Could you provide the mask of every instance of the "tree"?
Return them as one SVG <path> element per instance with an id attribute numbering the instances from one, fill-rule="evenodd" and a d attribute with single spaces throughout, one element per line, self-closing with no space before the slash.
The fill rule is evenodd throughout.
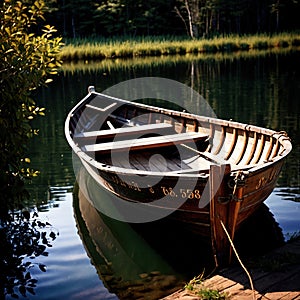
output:
<path id="1" fill-rule="evenodd" d="M 7 219 L 9 210 L 22 207 L 23 203 L 29 195 L 25 187 L 25 181 L 37 175 L 37 172 L 29 168 L 30 159 L 26 156 L 29 139 L 39 132 L 31 127 L 31 120 L 38 115 L 44 115 L 43 109 L 36 105 L 31 93 L 38 87 L 51 81 L 50 77 L 56 73 L 60 63 L 56 57 L 62 44 L 60 37 L 52 37 L 56 30 L 47 24 L 42 30 L 39 29 L 44 18 L 45 5 L 43 0 L 3 0 L 0 7 L 0 106 L 0 147 L 1 151 L 0 162 L 0 219 Z"/>
<path id="2" fill-rule="evenodd" d="M 197 38 L 199 35 L 200 15 L 199 0 L 178 0 L 181 5 L 178 9 L 175 5 L 175 10 L 178 15 L 184 23 L 186 30 L 188 34 L 191 38 Z M 186 14 L 186 18 L 184 17 Z"/>
<path id="3" fill-rule="evenodd" d="M 277 0 L 272 3 L 271 2 L 270 8 L 271 8 L 270 12 L 276 16 L 276 25 L 275 27 L 277 32 L 279 29 L 279 22 L 280 12 L 280 8 L 284 5 L 280 3 L 280 0 Z"/>
<path id="4" fill-rule="evenodd" d="M 99 0 L 94 3 L 95 10 L 93 13 L 96 26 L 99 29 L 97 33 L 105 36 L 120 35 L 129 35 L 133 36 L 142 35 L 149 35 L 172 34 L 174 29 L 174 22 L 172 22 L 172 16 L 176 16 L 173 10 L 174 5 L 172 0 L 150 0 L 146 1 L 140 0 Z"/>

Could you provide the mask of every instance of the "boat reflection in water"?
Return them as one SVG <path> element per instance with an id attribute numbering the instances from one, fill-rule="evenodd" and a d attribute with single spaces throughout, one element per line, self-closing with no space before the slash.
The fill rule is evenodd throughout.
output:
<path id="1" fill-rule="evenodd" d="M 210 240 L 205 240 L 198 234 L 167 218 L 148 223 L 130 224 L 113 219 L 101 213 L 95 208 L 101 203 L 111 203 L 109 196 L 87 172 L 83 166 L 79 171 L 80 183 L 80 187 L 75 191 L 74 208 L 78 231 L 93 264 L 97 270 L 100 278 L 111 292 L 116 294 L 119 299 L 158 299 L 183 287 L 185 283 L 195 276 L 200 274 L 204 270 L 207 277 L 215 268 L 214 258 L 212 252 Z M 266 205 L 262 205 L 243 225 L 237 233 L 235 243 L 242 258 L 264 253 L 282 244 L 284 240 L 282 232 Z"/>
<path id="2" fill-rule="evenodd" d="M 88 201 L 82 191 L 78 189 L 78 198 L 74 197 L 74 207 L 78 230 L 87 252 L 91 258 L 93 264 L 96 268 L 100 278 L 109 290 L 110 292 L 114 293 L 121 299 L 157 299 L 167 294 L 171 293 L 184 284 L 183 277 L 172 268 L 150 245 L 127 223 L 112 219 L 104 215 L 95 209 L 93 205 Z"/>

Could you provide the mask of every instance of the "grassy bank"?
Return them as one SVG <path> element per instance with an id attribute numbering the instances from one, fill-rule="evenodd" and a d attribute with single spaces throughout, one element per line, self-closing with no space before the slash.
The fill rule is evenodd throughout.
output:
<path id="1" fill-rule="evenodd" d="M 225 37 L 221 37 L 209 39 L 199 39 L 195 40 L 179 38 L 163 37 L 132 38 L 125 40 L 112 39 L 98 40 L 93 39 L 71 40 L 67 41 L 60 54 L 60 59 L 67 61 L 92 60 L 98 60 L 108 58 L 125 58 L 170 55 L 196 53 L 213 53 L 224 52 L 245 51 L 253 49 L 286 48 L 296 46 L 300 46 L 300 34 L 296 33 L 283 33 L 270 36 L 265 34 L 250 36 L 242 36 L 232 35 Z"/>

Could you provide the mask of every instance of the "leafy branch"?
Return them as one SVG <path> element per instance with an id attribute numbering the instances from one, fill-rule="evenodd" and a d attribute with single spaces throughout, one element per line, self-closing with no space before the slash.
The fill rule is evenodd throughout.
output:
<path id="1" fill-rule="evenodd" d="M 54 37 L 56 31 L 53 26 L 45 25 L 41 32 L 39 28 L 44 19 L 44 15 L 46 8 L 43 0 L 27 0 L 23 1 L 3 0 L 0 5 L 0 123 L 0 147 L 1 151 L 0 162 L 0 219 L 7 219 L 10 210 L 23 208 L 24 200 L 28 198 L 29 194 L 25 187 L 25 182 L 38 175 L 38 172 L 28 167 L 30 160 L 27 155 L 29 140 L 39 132 L 31 127 L 31 122 L 35 117 L 44 115 L 44 109 L 37 106 L 32 96 L 32 92 L 39 87 L 47 84 L 52 81 L 52 77 L 56 75 L 61 63 L 57 57 L 63 44 L 61 37 Z"/>

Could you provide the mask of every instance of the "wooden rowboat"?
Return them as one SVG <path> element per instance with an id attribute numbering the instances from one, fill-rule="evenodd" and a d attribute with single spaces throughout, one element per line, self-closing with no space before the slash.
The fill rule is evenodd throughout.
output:
<path id="1" fill-rule="evenodd" d="M 65 132 L 68 143 L 89 173 L 102 188 L 119 197 L 120 202 L 142 205 L 146 215 L 133 213 L 136 218 L 138 214 L 148 221 L 146 214 L 154 209 L 156 214 L 151 221 L 165 216 L 170 217 L 190 226 L 202 235 L 211 238 L 213 247 L 220 262 L 229 255 L 229 243 L 225 231 L 233 238 L 235 232 L 244 220 L 254 212 L 273 190 L 279 175 L 284 159 L 292 149 L 290 140 L 285 132 L 279 132 L 255 126 L 156 107 L 120 99 L 95 92 L 93 88 L 89 88 L 89 94 L 73 108 L 66 118 Z M 100 197 L 97 201 L 101 204 Z"/>

